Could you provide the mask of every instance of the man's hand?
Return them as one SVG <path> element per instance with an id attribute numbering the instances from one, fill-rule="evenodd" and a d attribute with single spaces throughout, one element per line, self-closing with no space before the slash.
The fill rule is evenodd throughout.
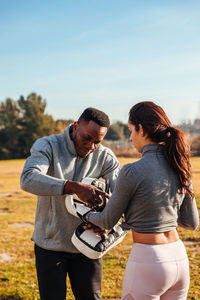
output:
<path id="1" fill-rule="evenodd" d="M 110 197 L 109 194 L 106 193 L 100 190 L 96 187 L 95 186 L 86 184 L 79 182 L 69 180 L 65 183 L 64 190 L 64 194 L 76 194 L 80 200 L 81 200 L 86 203 L 91 207 L 97 206 L 98 205 L 102 203 L 104 197 L 108 198 Z"/>
<path id="2" fill-rule="evenodd" d="M 107 231 L 108 230 L 99 227 L 93 224 L 89 223 L 82 228 L 86 229 L 90 229 L 94 231 L 97 235 L 102 236 L 106 235 Z"/>

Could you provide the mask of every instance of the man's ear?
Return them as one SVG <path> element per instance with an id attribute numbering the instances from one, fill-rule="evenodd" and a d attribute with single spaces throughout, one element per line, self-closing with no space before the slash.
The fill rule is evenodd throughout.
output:
<path id="1" fill-rule="evenodd" d="M 75 133 L 79 127 L 79 124 L 76 120 L 73 125 L 73 133 L 72 131 L 73 137 Z"/>

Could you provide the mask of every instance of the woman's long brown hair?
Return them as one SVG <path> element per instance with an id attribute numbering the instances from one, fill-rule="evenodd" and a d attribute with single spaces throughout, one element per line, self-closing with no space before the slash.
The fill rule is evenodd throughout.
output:
<path id="1" fill-rule="evenodd" d="M 156 143 L 160 143 L 164 145 L 164 154 L 168 162 L 173 169 L 179 177 L 180 183 L 181 189 L 180 187 L 181 192 L 185 191 L 191 195 L 193 195 L 191 188 L 191 176 L 190 153 L 190 148 L 185 136 L 184 132 L 177 128 L 173 127 L 167 116 L 162 108 L 154 103 L 149 101 L 141 102 L 137 104 L 132 107 L 129 113 L 129 122 L 135 126 L 136 131 L 140 130 L 139 129 L 139 124 L 141 124 L 143 128 L 144 132 L 152 141 Z"/>

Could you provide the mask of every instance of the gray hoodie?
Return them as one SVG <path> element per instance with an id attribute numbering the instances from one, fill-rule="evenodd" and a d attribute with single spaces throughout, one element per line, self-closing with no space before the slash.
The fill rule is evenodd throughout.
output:
<path id="1" fill-rule="evenodd" d="M 69 214 L 65 206 L 65 195 L 62 194 L 66 180 L 80 181 L 85 177 L 99 178 L 101 177 L 109 181 L 111 190 L 113 190 L 119 171 L 119 162 L 111 150 L 101 145 L 93 152 L 85 158 L 78 157 L 74 145 L 69 134 L 69 126 L 62 134 L 49 136 L 38 139 L 31 148 L 31 154 L 27 159 L 21 177 L 21 188 L 28 192 L 38 195 L 38 200 L 35 221 L 35 227 L 32 239 L 37 245 L 45 249 L 57 251 L 64 251 L 74 253 L 79 252 L 73 245 L 71 241 L 71 237 L 75 229 L 81 222 L 79 219 Z"/>

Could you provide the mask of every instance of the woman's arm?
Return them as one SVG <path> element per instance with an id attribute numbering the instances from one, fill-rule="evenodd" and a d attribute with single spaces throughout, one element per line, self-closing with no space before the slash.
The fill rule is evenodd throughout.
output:
<path id="1" fill-rule="evenodd" d="M 129 202 L 131 199 L 134 192 L 134 185 L 133 178 L 130 173 L 130 167 L 131 166 L 127 165 L 122 168 L 120 172 L 112 195 L 108 202 L 108 203 L 102 212 L 89 212 L 86 216 L 86 220 L 102 228 L 109 229 L 113 228 L 113 227 L 118 221 L 126 210 Z"/>
<path id="2" fill-rule="evenodd" d="M 199 215 L 197 207 L 195 198 L 194 197 L 192 198 L 188 195 L 190 194 L 186 194 L 186 195 L 180 208 L 178 220 L 178 225 L 186 229 L 192 230 L 196 230 L 199 224 Z"/>

